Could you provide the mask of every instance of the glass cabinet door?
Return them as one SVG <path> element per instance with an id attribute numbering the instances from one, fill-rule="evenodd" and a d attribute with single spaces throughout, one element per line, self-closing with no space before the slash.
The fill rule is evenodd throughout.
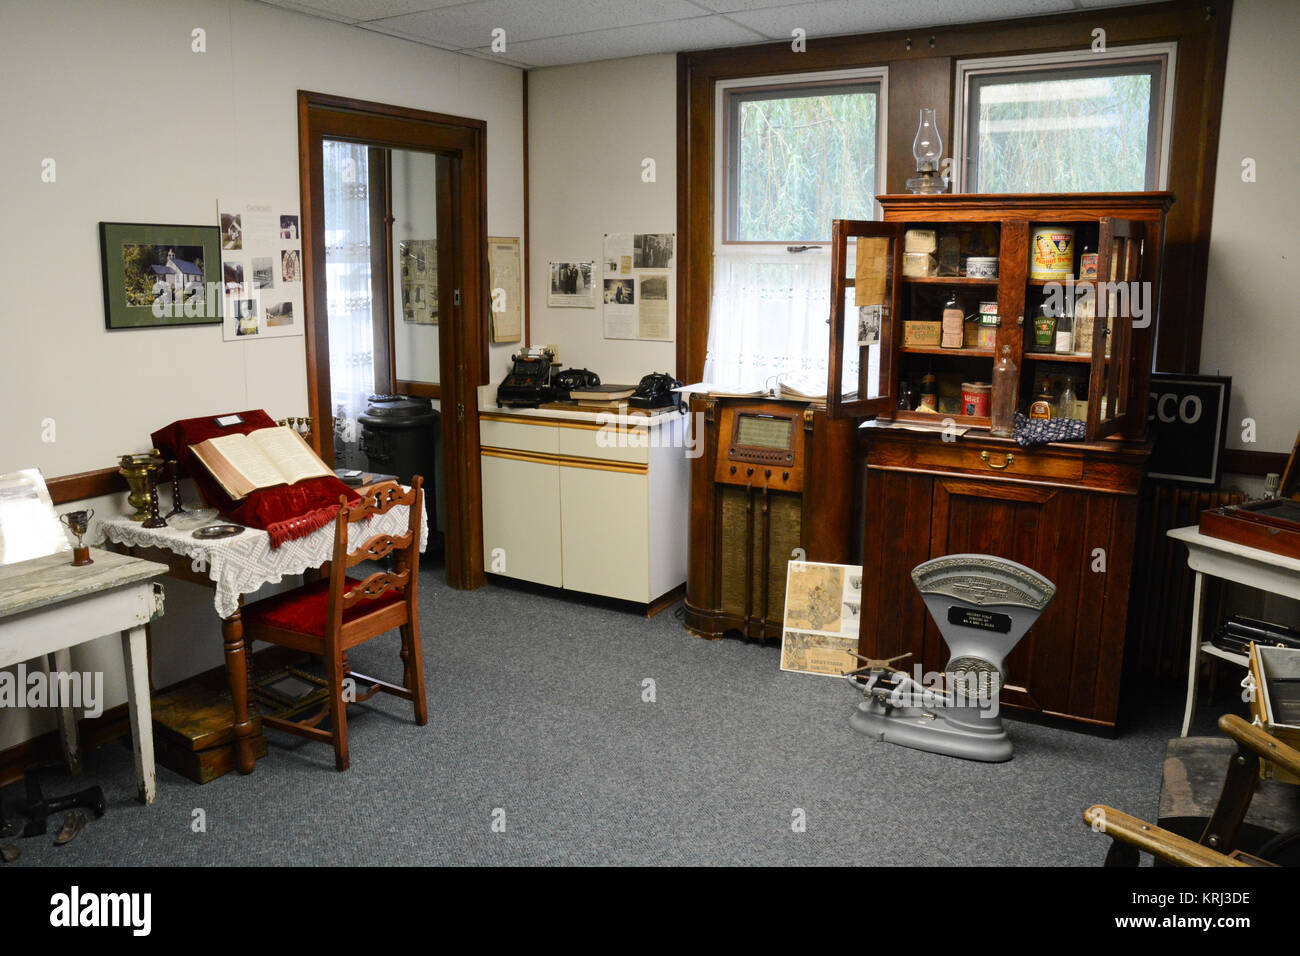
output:
<path id="1" fill-rule="evenodd" d="M 1150 322 L 1154 310 L 1149 283 L 1141 282 L 1144 226 L 1141 222 L 1104 218 L 1099 222 L 1098 277 L 1092 284 L 1092 295 L 1084 298 L 1084 306 L 1093 312 L 1092 362 L 1088 394 L 1087 439 L 1093 441 L 1103 439 L 1120 432 L 1131 432 L 1135 415 L 1144 414 L 1144 397 L 1129 395 L 1134 322 Z"/>
<path id="2" fill-rule="evenodd" d="M 897 402 L 894 340 L 900 284 L 902 224 L 858 220 L 834 220 L 832 231 L 832 277 L 828 372 L 828 414 L 832 419 L 876 416 L 893 409 Z"/>

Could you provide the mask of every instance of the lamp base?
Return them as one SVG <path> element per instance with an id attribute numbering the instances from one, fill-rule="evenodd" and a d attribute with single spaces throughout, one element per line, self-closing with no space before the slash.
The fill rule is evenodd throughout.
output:
<path id="1" fill-rule="evenodd" d="M 942 177 L 938 176 L 935 171 L 919 171 L 916 177 L 906 180 L 906 186 L 913 194 L 940 194 L 946 191 L 946 185 Z"/>

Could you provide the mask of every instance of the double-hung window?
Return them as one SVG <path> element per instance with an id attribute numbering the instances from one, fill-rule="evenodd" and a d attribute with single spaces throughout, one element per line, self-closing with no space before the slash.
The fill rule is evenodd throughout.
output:
<path id="1" fill-rule="evenodd" d="M 1175 49 L 1174 43 L 1093 52 L 1050 54 L 959 61 L 956 93 L 958 190 L 968 192 L 1105 192 L 1165 189 L 1167 179 Z"/>
<path id="2" fill-rule="evenodd" d="M 873 69 L 730 81 L 717 84 L 717 110 L 713 288 L 704 379 L 722 387 L 748 391 L 772 387 L 781 376 L 796 376 L 801 383 L 826 379 L 830 279 L 829 244 L 832 219 L 876 219 L 875 195 L 883 191 L 886 70 Z"/>

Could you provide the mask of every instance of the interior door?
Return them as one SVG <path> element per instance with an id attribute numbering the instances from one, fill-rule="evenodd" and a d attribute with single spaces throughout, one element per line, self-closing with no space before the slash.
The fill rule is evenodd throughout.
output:
<path id="1" fill-rule="evenodd" d="M 1093 441 L 1106 438 L 1118 432 L 1132 433 L 1136 416 L 1144 414 L 1144 397 L 1139 395 L 1136 409 L 1130 391 L 1130 374 L 1133 357 L 1134 321 L 1150 321 L 1155 304 L 1145 300 L 1150 298 L 1150 284 L 1141 284 L 1144 223 L 1103 217 L 1099 222 L 1098 279 L 1094 285 L 1095 311 L 1087 425 L 1087 438 Z"/>
<path id="2" fill-rule="evenodd" d="M 872 417 L 891 410 L 897 405 L 894 341 L 899 314 L 902 224 L 854 220 L 834 220 L 832 230 L 832 278 L 828 370 L 828 414 L 831 419 Z"/>

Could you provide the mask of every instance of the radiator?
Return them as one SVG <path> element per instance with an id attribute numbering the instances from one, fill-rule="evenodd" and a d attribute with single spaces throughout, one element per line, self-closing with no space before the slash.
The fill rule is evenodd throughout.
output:
<path id="1" fill-rule="evenodd" d="M 1185 689 L 1188 661 L 1194 574 L 1188 569 L 1186 546 L 1167 537 L 1169 529 L 1198 524 L 1200 511 L 1243 502 L 1247 497 L 1239 492 L 1190 489 L 1152 480 L 1145 483 L 1141 496 L 1130 596 L 1126 667 L 1126 681 L 1138 680 L 1144 688 Z M 1206 627 L 1213 627 L 1218 620 L 1225 584 L 1217 578 L 1205 578 Z"/>

